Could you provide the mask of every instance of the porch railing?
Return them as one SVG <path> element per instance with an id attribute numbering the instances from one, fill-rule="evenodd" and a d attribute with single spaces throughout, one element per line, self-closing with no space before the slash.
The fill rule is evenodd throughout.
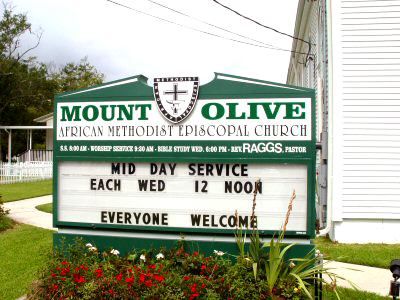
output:
<path id="1" fill-rule="evenodd" d="M 42 161 L 52 161 L 53 159 L 53 151 L 51 150 L 36 150 L 30 149 L 32 150 L 27 150 L 21 154 L 17 155 L 17 162 L 23 162 Z"/>
<path id="2" fill-rule="evenodd" d="M 21 182 L 27 182 L 43 180 L 52 178 L 53 165 L 52 161 L 30 161 L 32 162 L 18 163 L 6 163 L 0 162 L 0 184 L 5 184 Z"/>

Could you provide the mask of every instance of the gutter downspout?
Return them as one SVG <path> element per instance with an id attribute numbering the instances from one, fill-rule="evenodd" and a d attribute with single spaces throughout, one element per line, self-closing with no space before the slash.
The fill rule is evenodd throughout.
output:
<path id="1" fill-rule="evenodd" d="M 319 236 L 324 236 L 328 235 L 332 228 L 332 208 L 333 174 L 333 95 L 333 68 L 332 39 L 332 15 L 331 0 L 326 0 L 326 16 L 327 28 L 328 64 L 328 69 L 327 73 L 328 79 L 328 95 L 327 99 L 328 103 L 328 150 L 327 191 L 327 198 L 326 227 L 320 231 Z"/>

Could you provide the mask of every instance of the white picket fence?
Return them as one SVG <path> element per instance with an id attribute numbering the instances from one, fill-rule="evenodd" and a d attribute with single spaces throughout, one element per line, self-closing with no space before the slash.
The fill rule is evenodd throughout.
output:
<path id="1" fill-rule="evenodd" d="M 6 163 L 0 162 L 0 184 L 6 184 L 20 182 L 26 182 L 42 180 L 47 179 L 51 179 L 53 174 L 53 163 L 50 161 L 31 161 L 33 162 L 15 163 Z"/>

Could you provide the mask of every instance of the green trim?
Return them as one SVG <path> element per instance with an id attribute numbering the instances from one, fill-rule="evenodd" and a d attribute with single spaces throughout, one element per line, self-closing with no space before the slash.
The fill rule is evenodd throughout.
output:
<path id="1" fill-rule="evenodd" d="M 158 249 L 162 247 L 171 248 L 176 247 L 179 240 L 157 239 L 146 238 L 148 239 L 108 236 L 89 235 L 69 234 L 64 234 L 54 233 L 53 238 L 53 244 L 55 249 L 61 246 L 63 241 L 67 244 L 73 243 L 76 238 L 82 238 L 85 243 L 90 243 L 98 248 L 100 252 L 112 249 L 113 248 L 118 250 L 122 255 L 126 255 L 134 250 L 139 251 L 143 249 Z M 195 251 L 199 251 L 207 256 L 214 255 L 214 250 L 223 251 L 235 256 L 239 255 L 236 243 L 234 242 L 197 241 L 185 241 L 185 251 L 192 253 Z M 296 244 L 285 255 L 286 259 L 293 258 L 302 258 L 316 249 L 314 244 Z M 249 245 L 248 242 L 245 246 L 245 251 L 249 252 Z"/>

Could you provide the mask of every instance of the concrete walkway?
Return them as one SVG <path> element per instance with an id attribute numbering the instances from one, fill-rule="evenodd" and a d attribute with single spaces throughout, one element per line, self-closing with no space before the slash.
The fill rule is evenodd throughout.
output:
<path id="1" fill-rule="evenodd" d="M 331 269 L 330 271 L 352 282 L 358 289 L 378 294 L 384 296 L 388 296 L 389 291 L 390 281 L 393 279 L 391 271 L 389 269 L 385 269 L 345 263 L 333 261 L 324 261 L 325 267 Z M 346 281 L 338 279 L 337 284 L 339 286 L 349 288 L 353 287 Z M 330 279 L 324 277 L 327 281 Z"/>
<path id="2" fill-rule="evenodd" d="M 372 292 L 383 296 L 387 296 L 389 291 L 389 284 L 392 279 L 392 275 L 389 269 L 384 269 L 344 263 L 334 261 L 330 261 L 326 263 L 325 267 L 330 268 L 332 272 L 337 274 L 351 281 L 361 290 Z M 36 206 L 42 204 L 52 202 L 52 195 L 6 203 L 4 205 L 6 209 L 10 209 L 10 217 L 21 223 L 29 224 L 31 225 L 48 229 L 58 230 L 52 227 L 52 214 L 42 212 L 35 209 Z M 345 287 L 352 287 L 348 282 L 342 280 L 338 280 L 337 285 Z"/>
<path id="3" fill-rule="evenodd" d="M 10 210 L 9 216 L 13 219 L 20 223 L 28 224 L 34 226 L 52 230 L 57 230 L 53 226 L 53 220 L 52 222 L 53 215 L 51 214 L 40 211 L 35 208 L 38 204 L 39 205 L 52 202 L 52 195 L 43 196 L 35 198 L 4 203 L 4 208 Z"/>

